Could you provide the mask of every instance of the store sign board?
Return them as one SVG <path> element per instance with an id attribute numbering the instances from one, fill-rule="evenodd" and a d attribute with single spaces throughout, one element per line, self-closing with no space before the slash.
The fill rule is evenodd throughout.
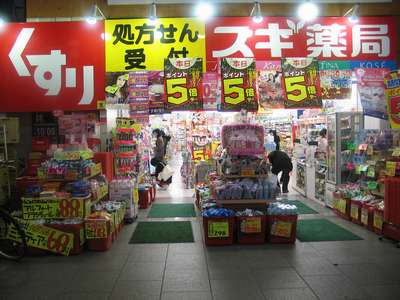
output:
<path id="1" fill-rule="evenodd" d="M 351 62 L 350 60 L 350 68 L 353 70 L 359 68 L 365 68 L 363 69 L 370 68 L 380 68 L 392 70 L 397 70 L 397 62 L 394 60 L 374 60 L 360 61 L 356 61 L 352 60 Z"/>
<path id="2" fill-rule="evenodd" d="M 205 25 L 201 20 L 193 18 L 159 18 L 155 24 L 151 23 L 148 19 L 131 19 L 105 20 L 106 40 L 106 72 L 126 72 L 136 70 L 162 70 L 164 66 L 164 58 L 176 58 L 197 57 L 202 58 L 205 62 Z"/>
<path id="3" fill-rule="evenodd" d="M 388 119 L 387 108 L 387 102 L 385 96 L 384 76 L 390 71 L 387 69 L 377 68 L 363 69 L 355 69 L 356 78 L 357 76 L 359 94 L 361 103 L 363 107 L 364 114 L 370 116 L 386 120 Z"/>
<path id="4" fill-rule="evenodd" d="M 239 111 L 243 109 L 250 111 L 258 111 L 258 100 L 257 98 L 255 60 L 252 58 L 223 58 L 221 61 L 221 84 L 222 88 L 221 97 L 221 111 Z"/>
<path id="5" fill-rule="evenodd" d="M 389 73 L 384 77 L 385 92 L 387 100 L 388 114 L 391 126 L 391 128 L 400 128 L 400 71 L 398 70 Z"/>
<path id="6" fill-rule="evenodd" d="M 166 96 L 167 110 L 171 111 L 182 110 L 202 110 L 202 58 L 167 58 L 164 63 L 165 85 L 165 92 Z"/>
<path id="7" fill-rule="evenodd" d="M 352 84 L 352 72 L 349 61 L 319 61 L 319 73 L 321 88 L 321 93 L 322 99 L 327 100 L 334 100 L 349 99 L 351 98 Z"/>
<path id="8" fill-rule="evenodd" d="M 281 61 L 256 61 L 256 67 L 258 76 L 257 77 L 257 81 L 259 100 L 259 112 L 264 112 L 270 109 L 279 109 L 284 107 L 285 94 L 282 81 L 283 79 L 282 74 Z"/>
<path id="9" fill-rule="evenodd" d="M 249 155 L 264 154 L 264 130 L 263 126 L 256 125 L 250 124 L 238 124 L 236 125 L 224 125 L 221 132 L 222 144 L 223 148 L 226 148 L 230 155 Z"/>
<path id="10" fill-rule="evenodd" d="M 285 108 L 315 108 L 322 107 L 321 95 L 318 71 L 318 62 L 312 58 L 289 58 L 285 59 L 282 59 L 283 80 L 286 92 Z"/>
<path id="11" fill-rule="evenodd" d="M 0 82 L 0 88 L 2 92 L 1 112 L 31 112 L 61 110 L 67 111 L 88 110 L 95 110 L 97 106 L 97 101 L 104 98 L 103 88 L 104 84 L 104 41 L 101 37 L 104 30 L 104 22 L 99 22 L 91 26 L 85 22 L 44 22 L 40 23 L 8 23 L 0 32 L 0 57 L 1 63 L 0 72 L 5 75 Z"/>
<path id="12" fill-rule="evenodd" d="M 252 17 L 235 17 L 215 18 L 206 24 L 206 53 L 208 66 L 207 71 L 211 68 L 219 58 L 228 57 L 253 57 L 259 60 L 275 60 L 287 57 L 312 57 L 321 60 L 395 60 L 397 52 L 397 33 L 395 17 L 360 17 L 358 23 L 350 23 L 346 17 L 321 17 L 310 23 L 306 23 L 297 19 L 282 17 L 269 17 L 258 23 L 253 22 Z"/>

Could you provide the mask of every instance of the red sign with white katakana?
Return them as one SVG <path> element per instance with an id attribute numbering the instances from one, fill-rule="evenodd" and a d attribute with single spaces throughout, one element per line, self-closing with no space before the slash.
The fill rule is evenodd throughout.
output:
<path id="1" fill-rule="evenodd" d="M 98 22 L 93 25 L 83 22 L 45 22 L 41 23 L 8 23 L 0 31 L 0 73 L 2 77 L 0 81 L 1 98 L 0 103 L 0 112 L 31 112 L 61 110 L 65 111 L 92 110 L 97 109 L 97 101 L 104 99 L 105 60 L 104 41 L 104 22 Z"/>
<path id="2" fill-rule="evenodd" d="M 288 57 L 312 57 L 321 60 L 396 60 L 397 39 L 395 17 L 361 17 L 358 23 L 352 23 L 345 17 L 320 17 L 309 24 L 293 18 L 279 17 L 267 17 L 260 23 L 254 23 L 251 17 L 230 17 L 226 18 L 216 18 L 206 23 L 206 46 L 207 70 L 213 70 L 219 57 L 254 57 L 258 60 L 275 60 Z"/>

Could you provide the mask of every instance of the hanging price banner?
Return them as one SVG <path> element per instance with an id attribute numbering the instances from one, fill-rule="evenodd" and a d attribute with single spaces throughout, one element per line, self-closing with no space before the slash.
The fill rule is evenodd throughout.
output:
<path id="1" fill-rule="evenodd" d="M 400 128 L 400 70 L 394 71 L 386 75 L 384 79 L 385 91 L 387 102 L 388 114 L 391 125 L 391 128 Z"/>
<path id="2" fill-rule="evenodd" d="M 229 237 L 229 222 L 227 221 L 221 221 L 215 222 L 212 221 L 208 222 L 208 237 L 211 238 L 216 238 Z"/>
<path id="3" fill-rule="evenodd" d="M 351 99 L 351 89 L 352 91 L 351 82 L 352 72 L 349 61 L 319 61 L 319 73 L 321 85 L 321 90 L 322 98 L 327 100 L 330 99 L 336 100 L 345 99 Z"/>
<path id="4" fill-rule="evenodd" d="M 221 111 L 239 111 L 243 109 L 250 111 L 258 111 L 258 104 L 256 86 L 256 75 L 255 58 L 223 58 L 221 61 L 221 84 L 222 88 L 221 103 Z"/>
<path id="5" fill-rule="evenodd" d="M 202 110 L 202 59 L 198 58 L 170 58 L 164 61 L 165 86 L 167 110 L 171 111 L 182 110 Z"/>
<path id="6" fill-rule="evenodd" d="M 312 58 L 287 58 L 282 60 L 282 67 L 287 100 L 285 102 L 285 108 L 303 108 L 322 107 L 320 88 L 318 73 L 318 62 Z"/>

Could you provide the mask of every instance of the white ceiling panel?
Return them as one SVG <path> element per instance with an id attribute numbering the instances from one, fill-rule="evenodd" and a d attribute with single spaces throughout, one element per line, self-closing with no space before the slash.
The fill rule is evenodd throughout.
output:
<path id="1" fill-rule="evenodd" d="M 377 3 L 391 3 L 393 0 L 316 0 L 312 2 L 319 3 Z M 132 5 L 149 4 L 153 3 L 153 0 L 107 0 L 108 5 Z M 170 4 L 191 3 L 195 3 L 200 1 L 186 0 L 155 0 L 155 4 Z M 301 0 L 258 0 L 258 2 L 263 3 L 301 3 L 305 1 Z M 208 1 L 214 3 L 253 3 L 255 0 L 217 0 L 215 1 Z"/>

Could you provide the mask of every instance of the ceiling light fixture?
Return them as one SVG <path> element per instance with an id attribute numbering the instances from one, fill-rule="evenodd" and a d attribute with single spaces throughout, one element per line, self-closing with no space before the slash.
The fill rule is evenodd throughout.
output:
<path id="1" fill-rule="evenodd" d="M 96 3 L 93 8 L 93 12 L 92 12 L 91 16 L 86 17 L 86 22 L 91 25 L 97 24 L 96 23 L 99 18 L 100 19 L 106 19 L 105 15 L 103 13 L 99 7 L 98 7 Z"/>
<path id="2" fill-rule="evenodd" d="M 298 7 L 298 11 L 297 13 L 299 18 L 303 20 L 304 21 L 308 22 L 313 20 L 317 17 L 319 13 L 319 9 L 317 5 L 312 2 L 308 1 L 307 1 L 303 3 Z"/>
<path id="3" fill-rule="evenodd" d="M 0 28 L 5 26 L 6 21 L 1 17 L 0 18 Z"/>
<path id="4" fill-rule="evenodd" d="M 199 17 L 204 20 L 206 20 L 210 18 L 214 15 L 215 11 L 214 6 L 213 6 L 208 2 L 204 2 L 202 1 L 198 3 L 195 8 L 195 15 Z"/>
<path id="5" fill-rule="evenodd" d="M 155 23 L 157 20 L 157 10 L 155 1 L 154 0 L 150 7 L 150 14 L 149 19 L 150 21 Z"/>
<path id="6" fill-rule="evenodd" d="M 253 16 L 253 22 L 258 23 L 262 22 L 263 18 L 261 13 L 261 9 L 260 4 L 258 1 L 255 1 L 251 12 L 250 15 L 252 18 Z"/>
<path id="7" fill-rule="evenodd" d="M 359 19 L 359 15 L 360 5 L 358 4 L 356 4 L 344 14 L 345 18 L 347 15 L 349 22 L 354 23 L 358 23 Z"/>

